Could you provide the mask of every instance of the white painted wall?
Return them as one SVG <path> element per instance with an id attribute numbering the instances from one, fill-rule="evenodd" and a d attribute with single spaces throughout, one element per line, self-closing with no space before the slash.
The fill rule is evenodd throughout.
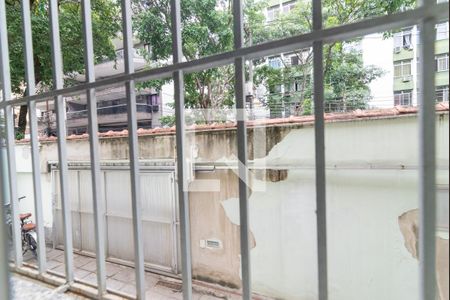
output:
<path id="1" fill-rule="evenodd" d="M 405 212 L 418 207 L 418 138 L 417 115 L 387 119 L 330 123 L 326 124 L 327 188 L 329 274 L 330 298 L 338 300 L 358 299 L 371 300 L 411 300 L 418 299 L 418 263 L 405 248 L 403 237 L 398 226 L 398 217 Z M 317 274 L 314 157 L 314 133 L 313 126 L 293 130 L 277 145 L 273 148 L 265 159 L 270 168 L 278 167 L 289 168 L 288 179 L 278 182 L 266 182 L 266 192 L 253 192 L 249 200 L 250 212 L 250 228 L 257 245 L 251 250 L 253 283 L 255 291 L 283 299 L 317 299 Z M 19 195 L 27 195 L 27 200 L 20 204 L 21 211 L 33 211 L 33 200 L 29 146 L 20 145 L 16 147 Z M 439 168 L 437 175 L 438 184 L 448 185 L 449 147 L 449 119 L 447 115 L 437 117 L 437 160 Z M 52 226 L 51 188 L 50 175 L 44 174 L 43 179 L 45 225 Z M 88 142 L 69 142 L 68 154 L 80 160 L 88 160 Z M 239 224 L 238 199 L 229 199 L 222 202 L 227 215 L 232 222 Z M 44 146 L 42 157 L 56 157 L 56 147 Z"/>
<path id="2" fill-rule="evenodd" d="M 165 116 L 170 115 L 174 115 L 174 109 L 170 107 L 174 102 L 174 85 L 172 80 L 168 83 L 163 85 L 161 89 L 161 93 L 162 111 L 162 115 Z"/>
<path id="3" fill-rule="evenodd" d="M 327 124 L 326 129 L 328 246 L 330 299 L 345 300 L 354 299 L 377 300 L 381 299 L 410 300 L 418 299 L 418 261 L 414 259 L 404 246 L 404 240 L 398 224 L 398 217 L 409 210 L 418 208 L 418 162 L 417 117 Z M 291 131 L 283 141 L 273 148 L 266 159 L 267 164 L 274 166 L 278 165 L 291 166 L 287 180 L 274 183 L 267 183 L 267 192 L 253 192 L 250 198 L 250 229 L 255 238 L 256 247 L 251 250 L 253 285 L 255 291 L 282 299 L 317 300 L 317 264 L 314 171 L 314 128 L 303 128 Z M 437 122 L 438 150 L 438 163 L 443 169 L 438 172 L 437 180 L 439 184 L 448 184 L 448 116 Z M 239 224 L 238 199 L 229 199 L 222 204 L 231 221 Z M 296 165 L 303 169 L 293 169 Z"/>
<path id="4" fill-rule="evenodd" d="M 375 108 L 391 107 L 394 105 L 393 92 L 393 38 L 384 39 L 382 33 L 376 33 L 365 36 L 362 40 L 361 45 L 364 65 L 367 66 L 373 65 L 382 69 L 385 73 L 380 77 L 370 83 L 371 94 L 372 98 L 369 102 L 369 106 Z"/>
<path id="5" fill-rule="evenodd" d="M 33 189 L 32 166 L 31 153 L 29 145 L 17 145 L 16 148 L 17 181 L 18 183 L 17 190 L 18 197 L 26 196 L 26 198 L 21 200 L 19 205 L 20 213 L 30 212 L 34 215 L 30 218 L 35 222 L 34 193 Z M 46 170 L 41 170 L 42 192 L 44 219 L 44 226 L 49 229 L 51 228 L 53 223 L 52 200 L 52 185 L 51 174 L 46 172 Z"/>

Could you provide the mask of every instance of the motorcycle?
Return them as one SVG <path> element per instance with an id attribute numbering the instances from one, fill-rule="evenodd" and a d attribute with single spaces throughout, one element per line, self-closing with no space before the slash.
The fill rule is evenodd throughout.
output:
<path id="1" fill-rule="evenodd" d="M 29 218 L 33 215 L 30 213 L 25 213 L 23 214 L 19 214 L 21 229 L 22 253 L 24 255 L 27 251 L 31 251 L 34 256 L 37 257 L 37 235 L 35 231 L 36 226 Z M 12 242 L 12 221 L 11 204 L 5 205 L 6 218 L 6 222 L 9 228 L 10 239 Z M 25 198 L 25 196 L 19 198 L 19 201 Z"/>

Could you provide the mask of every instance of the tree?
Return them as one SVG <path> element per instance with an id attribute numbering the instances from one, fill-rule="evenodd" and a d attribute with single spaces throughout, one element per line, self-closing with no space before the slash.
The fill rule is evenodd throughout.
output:
<path id="1" fill-rule="evenodd" d="M 65 86 L 73 84 L 73 74 L 84 72 L 84 48 L 82 44 L 82 30 L 81 5 L 79 1 L 59 1 L 59 14 L 61 45 L 64 65 Z M 48 6 L 48 0 L 30 0 L 34 55 L 35 81 L 41 92 L 52 87 L 52 72 Z M 120 29 L 120 17 L 118 4 L 112 0 L 92 0 L 92 9 L 93 33 L 95 62 L 100 62 L 106 59 L 115 59 L 115 50 L 112 40 Z M 13 92 L 17 94 L 25 94 L 25 88 L 24 51 L 20 1 L 12 0 L 7 3 L 8 36 L 9 40 L 12 87 Z M 26 130 L 28 107 L 25 105 L 20 107 L 18 133 L 23 135 Z"/>
<path id="2" fill-rule="evenodd" d="M 191 60 L 210 55 L 233 50 L 233 35 L 231 5 L 229 1 L 221 3 L 216 0 L 186 0 L 181 2 L 182 44 L 183 53 L 186 60 Z M 233 105 L 233 70 L 231 66 L 223 66 L 185 75 L 185 95 L 186 107 L 198 109 L 204 109 L 204 118 L 207 122 L 211 120 L 208 110 Z M 143 3 L 139 2 L 135 3 L 134 8 L 135 14 L 134 23 L 137 36 L 143 43 L 151 45 L 151 52 L 148 56 L 149 61 L 166 61 L 170 60 L 172 53 L 170 6 L 170 0 L 156 0 Z M 147 86 L 160 87 L 160 82 L 149 82 Z"/>
<path id="3" fill-rule="evenodd" d="M 182 46 L 186 60 L 191 60 L 233 49 L 232 14 L 232 0 L 185 0 L 181 2 Z M 368 84 L 382 73 L 374 67 L 364 67 L 361 57 L 361 53 L 356 50 L 347 51 L 345 47 L 353 42 L 336 42 L 324 46 L 324 64 L 327 101 L 338 101 L 363 107 L 368 95 Z M 268 66 L 264 58 L 255 61 L 255 72 L 250 64 L 248 78 L 258 84 L 264 85 L 269 93 L 265 103 L 270 107 L 275 107 L 288 100 L 277 91 L 281 85 L 290 89 L 294 84 L 299 92 L 290 95 L 289 101 L 294 103 L 309 102 L 306 113 L 310 113 L 312 93 L 311 89 L 312 55 L 311 49 L 302 49 L 294 53 L 299 63 L 293 66 L 285 64 L 282 68 L 275 69 Z M 312 31 L 311 1 L 300 1 L 290 13 L 284 15 L 267 25 L 263 11 L 269 6 L 267 1 L 247 0 L 244 5 L 245 17 L 244 27 L 246 44 L 250 45 Z M 170 7 L 169 0 L 157 0 L 143 2 L 136 0 L 134 7 L 135 14 L 134 23 L 139 40 L 151 46 L 151 53 L 147 56 L 150 61 L 166 62 L 170 60 L 172 51 Z M 186 108 L 212 109 L 233 105 L 233 67 L 225 66 L 185 75 Z M 323 0 L 324 24 L 328 27 L 349 23 L 373 16 L 392 13 L 414 5 L 415 0 Z M 161 81 L 156 84 L 149 82 L 148 86 L 160 87 Z M 345 86 L 337 80 L 347 82 Z M 206 114 L 205 121 L 209 120 Z"/>
<path id="4" fill-rule="evenodd" d="M 342 42 L 335 42 L 324 45 L 324 60 L 325 106 L 326 111 L 343 111 L 350 109 L 365 108 L 370 95 L 369 83 L 383 74 L 382 70 L 373 66 L 364 66 L 362 59 L 362 52 L 355 47 L 357 40 Z M 266 101 L 271 110 L 271 115 L 277 117 L 281 115 L 280 107 L 294 105 L 297 114 L 311 114 L 312 83 L 311 76 L 313 70 L 312 65 L 313 58 L 311 49 L 301 49 L 293 52 L 293 56 L 297 58 L 296 63 L 292 65 L 281 60 L 280 63 L 281 67 L 275 68 L 269 66 L 262 60 L 256 61 L 255 79 L 257 84 L 263 84 L 268 92 Z M 366 18 L 395 12 L 413 6 L 416 1 L 406 0 L 377 1 L 354 0 L 324 0 L 323 4 L 324 24 L 326 28 L 354 22 Z M 310 32 L 312 28 L 311 3 L 300 1 L 289 13 L 283 14 L 265 27 L 258 24 L 249 24 L 249 28 L 256 43 L 277 39 L 299 34 Z M 280 93 L 282 85 L 288 93 Z"/>

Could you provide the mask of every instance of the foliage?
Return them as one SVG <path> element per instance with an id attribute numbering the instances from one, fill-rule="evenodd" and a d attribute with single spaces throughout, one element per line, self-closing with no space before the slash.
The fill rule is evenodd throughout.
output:
<path id="1" fill-rule="evenodd" d="M 187 61 L 233 49 L 232 13 L 230 0 L 181 0 L 182 48 Z M 346 50 L 346 46 L 355 41 L 340 42 L 324 45 L 324 65 L 326 85 L 325 90 L 330 110 L 334 105 L 341 107 L 349 103 L 354 107 L 364 107 L 369 95 L 368 84 L 382 74 L 381 70 L 363 65 L 360 52 L 353 49 Z M 264 85 L 267 91 L 267 96 L 263 101 L 274 111 L 282 109 L 287 104 L 295 105 L 298 113 L 311 114 L 312 85 L 312 50 L 302 49 L 293 53 L 298 57 L 299 64 L 291 66 L 282 61 L 282 68 L 272 68 L 268 66 L 265 59 L 255 61 L 255 67 L 250 79 L 257 85 Z M 268 24 L 263 11 L 269 6 L 268 1 L 247 0 L 244 8 L 245 14 L 244 27 L 246 44 L 251 45 L 295 35 L 310 32 L 312 27 L 311 1 L 298 1 L 294 9 Z M 159 0 L 143 2 L 136 0 L 134 6 L 136 16 L 134 20 L 138 38 L 143 42 L 150 45 L 152 50 L 148 57 L 149 61 L 170 61 L 172 52 L 170 6 L 169 0 Z M 185 75 L 185 92 L 186 108 L 216 109 L 233 105 L 233 67 L 227 66 Z M 411 7 L 416 3 L 412 0 L 323 0 L 324 26 L 329 27 L 355 22 L 365 18 L 391 13 Z M 281 94 L 281 85 L 287 89 L 288 95 Z M 211 117 L 205 113 L 205 121 Z M 147 83 L 157 88 L 158 84 Z M 300 104 L 307 100 L 307 105 Z M 277 116 L 279 112 L 272 115 Z"/>
<path id="2" fill-rule="evenodd" d="M 311 115 L 312 113 L 312 103 L 311 99 L 308 98 L 303 101 L 303 115 Z"/>
<path id="3" fill-rule="evenodd" d="M 355 41 L 337 42 L 324 45 L 324 69 L 326 110 L 331 111 L 364 108 L 370 96 L 369 83 L 383 74 L 381 70 L 373 66 L 364 66 L 361 51 L 356 49 Z M 297 109 L 303 102 L 312 97 L 312 83 L 311 79 L 313 58 L 311 49 L 300 49 L 292 54 L 298 58 L 298 65 L 291 65 L 281 60 L 282 66 L 274 68 L 267 65 L 265 60 L 255 61 L 255 83 L 264 85 L 268 93 L 267 100 L 270 108 L 288 106 L 293 103 L 296 107 L 296 113 L 310 114 L 309 108 Z M 325 27 L 331 27 L 354 22 L 366 18 L 391 13 L 411 7 L 416 3 L 411 0 L 392 0 L 388 1 L 380 0 L 371 1 L 359 0 L 323 0 L 324 22 Z M 254 44 L 309 32 L 312 30 L 311 3 L 301 1 L 288 13 L 283 14 L 265 26 L 258 24 L 249 24 Z M 283 97 L 280 93 L 282 86 L 287 92 Z M 280 116 L 279 112 L 272 115 Z"/>
<path id="4" fill-rule="evenodd" d="M 71 84 L 71 75 L 84 72 L 84 47 L 82 47 L 82 32 L 81 5 L 79 1 L 60 1 L 59 6 L 59 15 L 61 46 L 64 68 L 64 74 L 66 74 L 66 86 Z M 33 40 L 35 74 L 36 82 L 41 89 L 49 89 L 52 85 L 52 73 L 49 18 L 48 9 L 48 0 L 31 0 L 31 17 Z M 93 36 L 94 44 L 94 58 L 96 63 L 109 59 L 115 59 L 115 50 L 111 41 L 120 29 L 119 5 L 112 0 L 92 0 L 92 7 Z M 7 1 L 8 36 L 9 40 L 12 88 L 14 93 L 23 94 L 25 78 L 24 51 L 20 0 Z M 21 108 L 19 123 L 19 132 L 24 132 L 26 125 L 27 106 Z"/>
<path id="5" fill-rule="evenodd" d="M 21 140 L 25 138 L 25 134 L 22 132 L 16 132 L 16 134 L 15 139 L 17 140 Z"/>
<path id="6" fill-rule="evenodd" d="M 233 28 L 231 6 L 231 1 L 219 2 L 215 0 L 185 0 L 181 2 L 182 44 L 183 53 L 186 60 L 191 60 L 231 50 L 233 49 Z M 211 109 L 216 109 L 233 105 L 234 100 L 234 70 L 232 66 L 223 66 L 185 75 L 185 98 L 186 108 L 204 109 L 204 118 L 208 123 L 212 118 L 206 110 Z M 151 45 L 151 52 L 147 59 L 168 62 L 171 58 L 172 52 L 170 6 L 170 0 L 158 0 L 144 3 L 138 2 L 133 6 L 136 13 L 134 20 L 137 36 L 143 43 Z M 155 86 L 154 82 L 147 84 Z"/>
<path id="7" fill-rule="evenodd" d="M 173 115 L 166 115 L 168 116 L 164 116 L 160 117 L 160 122 L 162 126 L 164 126 L 171 127 L 175 125 L 175 116 Z"/>
<path id="8" fill-rule="evenodd" d="M 362 109 L 366 108 L 366 103 L 370 96 L 369 83 L 383 74 L 382 70 L 373 66 L 363 66 L 362 57 L 360 52 L 356 50 L 349 50 L 336 53 L 334 55 L 325 78 L 326 86 L 326 111 L 345 111 L 349 110 Z"/>

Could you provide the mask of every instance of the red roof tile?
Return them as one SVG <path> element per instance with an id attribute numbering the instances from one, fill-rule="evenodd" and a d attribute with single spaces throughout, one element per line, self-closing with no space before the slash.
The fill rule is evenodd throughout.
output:
<path id="1" fill-rule="evenodd" d="M 373 119 L 389 117 L 397 117 L 403 115 L 410 115 L 417 114 L 419 108 L 413 107 L 396 106 L 395 108 L 364 110 L 357 110 L 345 113 L 326 113 L 324 118 L 326 122 L 341 121 L 348 121 L 366 119 Z M 305 124 L 309 124 L 314 122 L 314 116 L 311 115 L 307 116 L 292 116 L 288 118 L 267 119 L 251 120 L 246 123 L 248 127 L 286 125 Z M 195 124 L 187 127 L 187 131 L 214 131 L 231 129 L 236 128 L 237 122 L 227 122 L 225 123 L 202 124 L 200 125 Z M 151 135 L 173 135 L 176 131 L 176 126 L 168 128 L 163 128 L 159 127 L 151 129 L 147 129 L 139 128 L 136 133 L 140 136 Z M 97 134 L 101 138 L 107 138 L 128 137 L 128 129 L 118 132 L 111 131 Z M 442 112 L 449 111 L 449 102 L 436 103 L 436 112 Z M 67 137 L 67 140 L 79 140 L 88 139 L 88 134 L 72 135 Z M 41 137 L 40 141 L 56 141 L 57 137 Z M 29 143 L 29 139 L 24 139 L 17 142 L 20 143 Z"/>

